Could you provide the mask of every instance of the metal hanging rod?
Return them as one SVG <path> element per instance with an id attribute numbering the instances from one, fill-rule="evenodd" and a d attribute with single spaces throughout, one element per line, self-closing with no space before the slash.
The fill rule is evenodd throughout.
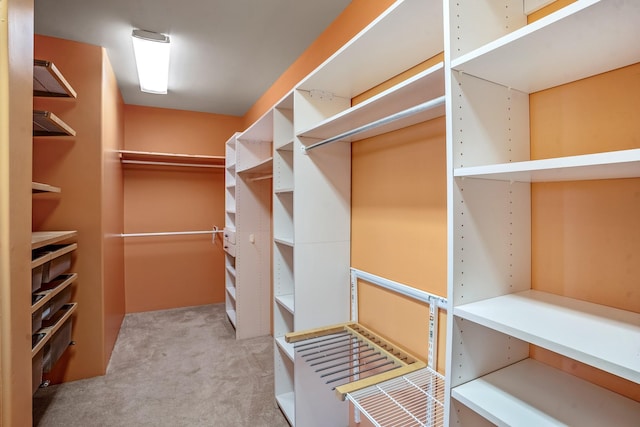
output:
<path id="1" fill-rule="evenodd" d="M 212 230 L 194 231 L 170 232 L 159 232 L 137 233 L 124 233 L 120 234 L 120 237 L 140 237 L 163 236 L 191 235 L 213 234 L 213 235 L 224 232 L 223 230 L 219 230 L 216 226 Z"/>
<path id="2" fill-rule="evenodd" d="M 182 163 L 174 162 L 152 161 L 130 160 L 122 160 L 121 163 L 124 164 L 154 165 L 168 166 L 189 167 L 212 168 L 224 168 L 224 165 L 214 165 L 194 163 Z"/>
<path id="3" fill-rule="evenodd" d="M 442 96 L 423 103 L 388 116 L 335 136 L 323 140 L 308 146 L 301 146 L 304 153 L 326 144 L 342 140 L 352 136 L 404 118 L 435 108 L 445 103 L 445 96 Z"/>

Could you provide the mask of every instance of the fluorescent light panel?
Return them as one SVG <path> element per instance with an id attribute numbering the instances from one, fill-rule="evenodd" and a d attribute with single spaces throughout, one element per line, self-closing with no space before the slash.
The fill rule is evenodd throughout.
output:
<path id="1" fill-rule="evenodd" d="M 161 34 L 138 29 L 134 29 L 132 35 L 133 45 L 141 91 L 156 94 L 166 94 L 168 86 L 168 78 L 170 51 L 170 41 L 168 36 Z"/>

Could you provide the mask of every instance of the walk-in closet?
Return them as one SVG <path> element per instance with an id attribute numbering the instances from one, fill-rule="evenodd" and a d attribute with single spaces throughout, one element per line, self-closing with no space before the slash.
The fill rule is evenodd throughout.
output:
<path id="1" fill-rule="evenodd" d="M 333 0 L 324 4 L 189 3 L 159 15 L 142 5 L 127 18 L 159 27 L 134 29 L 132 37 L 172 46 L 172 61 L 188 61 L 182 49 L 193 42 L 202 54 L 201 64 L 180 69 L 189 82 L 140 96 L 137 82 L 123 78 L 120 46 L 67 38 L 43 15 L 54 14 L 38 0 L 4 0 L 2 12 L 0 135 L 0 286 L 0 426 L 59 425 L 150 425 L 310 427 L 475 426 L 638 426 L 640 418 L 640 86 L 640 2 L 631 0 Z M 228 36 L 195 40 L 207 17 Z M 189 13 L 194 33 L 169 24 Z M 219 80 L 224 82 L 210 103 L 199 98 Z M 284 40 L 297 31 L 301 39 L 295 54 Z M 218 69 L 207 62 L 211 52 L 227 59 Z M 287 65 L 270 76 L 277 58 Z M 106 5 L 93 7 L 108 19 Z"/>

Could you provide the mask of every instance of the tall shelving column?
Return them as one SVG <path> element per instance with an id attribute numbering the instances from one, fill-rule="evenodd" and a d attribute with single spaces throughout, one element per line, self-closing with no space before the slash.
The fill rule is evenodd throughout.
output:
<path id="1" fill-rule="evenodd" d="M 273 237 L 273 294 L 274 298 L 273 311 L 274 359 L 274 384 L 276 401 L 289 422 L 295 425 L 294 382 L 294 355 L 293 346 L 284 340 L 284 334 L 294 331 L 294 231 L 293 202 L 294 198 L 293 121 L 293 95 L 291 93 L 278 103 L 273 111 Z"/>
<path id="2" fill-rule="evenodd" d="M 223 246 L 225 251 L 225 306 L 227 315 L 230 321 L 235 327 L 236 323 L 236 233 L 236 138 L 239 133 L 235 133 L 225 144 L 225 227 L 223 235 L 224 242 Z"/>
<path id="3" fill-rule="evenodd" d="M 624 310 L 558 293 L 536 290 L 532 278 L 532 231 L 540 239 L 541 233 L 532 227 L 532 210 L 536 207 L 532 192 L 533 182 L 555 183 L 640 177 L 640 148 L 611 150 L 611 141 L 598 141 L 599 152 L 532 160 L 530 94 L 639 62 L 640 52 L 635 43 L 639 36 L 640 3 L 632 1 L 601 1 L 579 0 L 532 23 L 528 23 L 529 1 L 514 0 L 499 3 L 489 0 L 471 2 L 445 1 L 447 36 L 445 63 L 448 102 L 447 123 L 449 170 L 449 286 L 447 383 L 449 390 L 446 425 L 635 425 L 640 416 L 640 403 L 535 360 L 531 355 L 536 346 L 617 376 L 637 386 L 640 382 L 640 307 Z M 569 272 L 553 279 L 561 284 L 572 279 Z M 564 229 L 567 235 L 577 230 Z"/>
<path id="4" fill-rule="evenodd" d="M 72 287 L 77 278 L 77 273 L 66 274 L 72 263 L 72 254 L 77 248 L 77 243 L 73 242 L 77 237 L 77 231 L 32 231 L 32 281 L 31 285 L 32 295 L 31 313 L 32 321 L 32 392 L 34 393 L 43 381 L 43 373 L 49 373 L 53 367 L 72 342 L 72 317 L 77 307 L 77 303 L 71 302 Z M 75 100 L 77 93 L 58 69 L 52 62 L 35 59 L 33 77 L 34 97 L 43 97 Z M 33 110 L 33 137 L 74 137 L 76 133 L 74 129 L 50 111 Z M 32 182 L 32 193 L 62 193 L 62 188 L 39 182 Z"/>
<path id="5" fill-rule="evenodd" d="M 236 161 L 235 202 L 236 206 L 235 261 L 235 289 L 236 339 L 242 339 L 268 335 L 271 331 L 271 220 L 273 118 L 271 110 L 242 133 L 237 135 L 235 145 Z"/>

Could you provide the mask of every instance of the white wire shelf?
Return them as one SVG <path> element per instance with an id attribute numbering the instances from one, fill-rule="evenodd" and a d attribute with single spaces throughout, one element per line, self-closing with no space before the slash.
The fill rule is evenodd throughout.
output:
<path id="1" fill-rule="evenodd" d="M 421 427 L 444 426 L 444 409 L 445 381 L 443 376 L 429 368 L 424 368 L 394 379 L 382 382 L 377 384 L 351 393 L 347 393 L 346 398 L 354 404 L 376 427 L 415 426 Z"/>

